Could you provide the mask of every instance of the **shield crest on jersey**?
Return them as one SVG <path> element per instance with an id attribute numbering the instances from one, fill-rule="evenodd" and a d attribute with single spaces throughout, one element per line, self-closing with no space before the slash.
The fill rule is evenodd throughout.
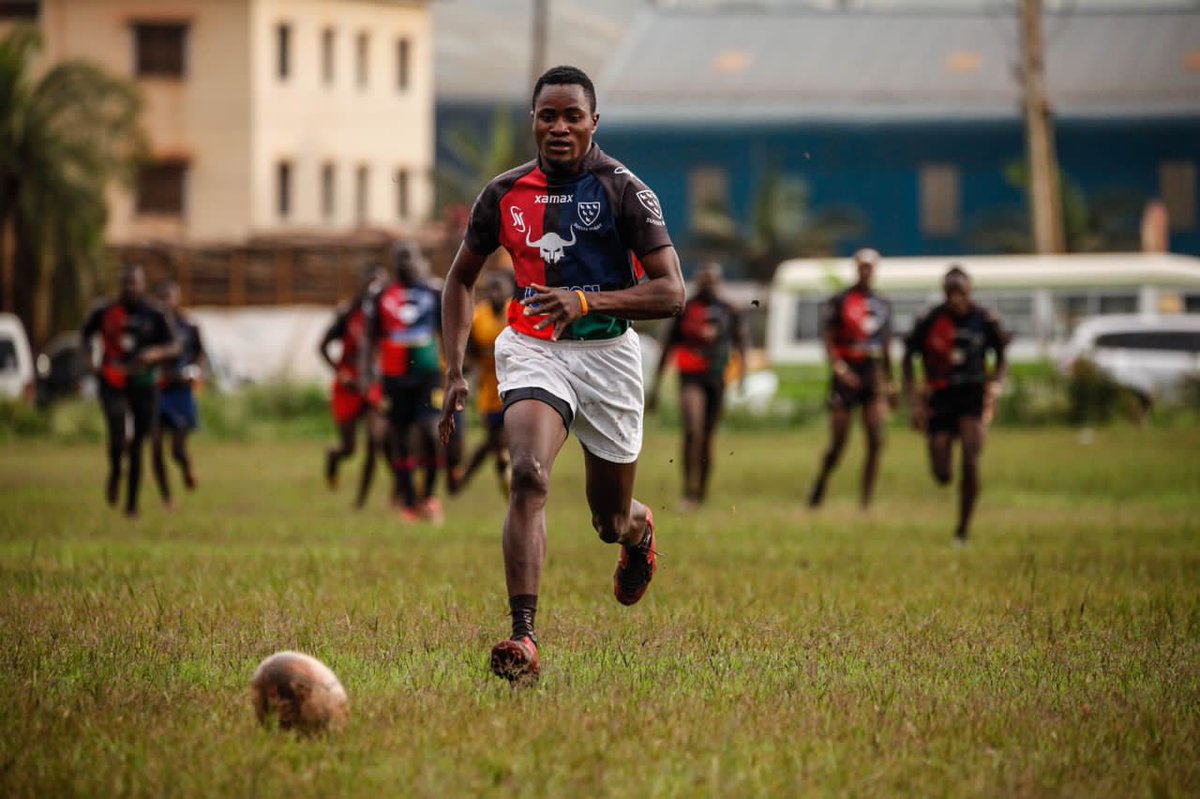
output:
<path id="1" fill-rule="evenodd" d="M 645 189 L 638 192 L 636 196 L 645 209 L 650 212 L 654 217 L 660 220 L 662 219 L 662 211 L 657 197 L 651 189 Z"/>
<path id="2" fill-rule="evenodd" d="M 577 213 L 580 220 L 585 227 L 590 227 L 597 221 L 601 208 L 601 203 L 597 201 L 590 201 L 588 202 L 579 202 L 577 206 Z"/>

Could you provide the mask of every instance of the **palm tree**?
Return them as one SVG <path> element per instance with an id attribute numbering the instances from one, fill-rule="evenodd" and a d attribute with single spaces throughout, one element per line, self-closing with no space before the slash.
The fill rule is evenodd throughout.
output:
<path id="1" fill-rule="evenodd" d="M 41 49 L 41 37 L 35 29 L 19 26 L 0 42 L 0 275 L 5 278 L 3 305 L 23 318 L 35 341 L 44 341 L 53 330 L 77 323 L 83 302 L 104 256 L 104 230 L 107 217 L 106 190 L 114 180 L 130 182 L 145 150 L 145 137 L 139 125 L 140 101 L 135 85 L 85 61 L 70 61 L 51 66 L 43 75 L 35 75 L 34 62 Z"/>

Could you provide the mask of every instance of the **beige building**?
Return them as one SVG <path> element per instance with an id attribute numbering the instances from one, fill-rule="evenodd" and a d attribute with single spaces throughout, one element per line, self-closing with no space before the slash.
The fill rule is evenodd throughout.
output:
<path id="1" fill-rule="evenodd" d="M 255 235 L 334 234 L 367 227 L 405 233 L 430 215 L 433 197 L 431 178 L 434 154 L 432 19 L 426 3 L 395 0 L 41 0 L 40 17 L 48 59 L 86 58 L 138 81 L 145 101 L 144 124 L 151 142 L 153 163 L 144 171 L 134 192 L 113 192 L 108 238 L 116 244 L 156 239 L 194 243 L 242 241 Z"/>

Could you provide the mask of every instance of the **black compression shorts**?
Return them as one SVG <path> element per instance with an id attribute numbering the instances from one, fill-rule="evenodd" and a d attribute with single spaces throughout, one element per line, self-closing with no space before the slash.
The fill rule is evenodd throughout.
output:
<path id="1" fill-rule="evenodd" d="M 831 374 L 829 396 L 826 404 L 830 410 L 840 409 L 849 410 L 874 403 L 879 398 L 880 370 L 878 362 L 870 358 L 859 363 L 847 363 L 848 369 L 860 380 L 860 387 L 853 389 L 847 386 L 837 378 L 836 374 Z"/>
<path id="2" fill-rule="evenodd" d="M 927 406 L 929 415 L 927 430 L 930 435 L 944 433 L 959 435 L 960 421 L 965 418 L 980 419 L 983 413 L 985 393 L 984 384 L 965 384 L 936 390 L 929 396 Z"/>
<path id="3" fill-rule="evenodd" d="M 710 430 L 714 429 L 723 409 L 723 399 L 725 391 L 725 382 L 721 376 L 715 376 L 705 373 L 680 373 L 680 388 L 691 386 L 698 387 L 704 392 L 705 400 L 704 418 L 705 422 L 705 429 Z"/>

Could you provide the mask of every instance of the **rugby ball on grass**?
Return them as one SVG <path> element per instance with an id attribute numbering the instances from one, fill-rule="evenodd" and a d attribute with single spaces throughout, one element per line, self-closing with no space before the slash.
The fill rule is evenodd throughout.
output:
<path id="1" fill-rule="evenodd" d="M 348 697 L 341 683 L 330 669 L 318 660 L 308 655 L 296 652 L 284 651 L 272 655 L 261 662 L 254 673 L 251 684 L 252 700 L 257 718 L 264 725 L 276 725 L 281 729 L 310 734 L 339 729 L 345 724 L 348 714 Z"/>

